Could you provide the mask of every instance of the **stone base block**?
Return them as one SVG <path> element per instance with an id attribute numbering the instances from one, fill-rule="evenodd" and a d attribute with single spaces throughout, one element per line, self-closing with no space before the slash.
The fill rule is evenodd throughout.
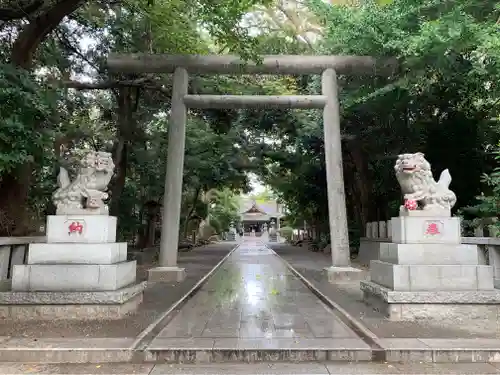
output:
<path id="1" fill-rule="evenodd" d="M 483 254 L 477 245 L 470 245 L 464 244 L 460 245 L 450 244 L 408 244 L 388 243 L 380 247 L 378 260 L 389 263 L 404 265 L 478 265 Z"/>
<path id="2" fill-rule="evenodd" d="M 156 267 L 148 270 L 148 282 L 180 282 L 184 280 L 186 276 L 185 269 L 176 267 Z"/>
<path id="3" fill-rule="evenodd" d="M 394 291 L 372 282 L 362 280 L 360 287 L 363 293 L 363 298 L 366 303 L 393 321 L 414 320 L 421 319 L 448 320 L 452 319 L 459 321 L 474 319 L 492 319 L 496 321 L 500 310 L 500 290 L 480 291 L 447 291 L 425 292 L 410 292 Z"/>
<path id="4" fill-rule="evenodd" d="M 81 243 L 70 244 L 60 243 L 50 243 L 30 244 L 27 264 L 103 264 L 113 264 L 127 261 L 127 243 L 123 243 L 103 243 L 99 244 Z"/>
<path id="5" fill-rule="evenodd" d="M 460 218 L 454 217 L 416 217 L 400 216 L 391 219 L 391 224 L 392 242 L 397 243 L 409 243 L 418 244 L 422 243 L 433 244 L 461 244 L 461 235 Z"/>
<path id="6" fill-rule="evenodd" d="M 336 267 L 332 266 L 324 269 L 324 271 L 330 283 L 334 283 L 346 281 L 355 281 L 364 280 L 367 274 L 361 270 L 357 268 L 351 267 Z"/>
<path id="7" fill-rule="evenodd" d="M 12 279 L 12 291 L 19 291 L 113 291 L 134 283 L 136 280 L 136 261 L 130 261 L 109 265 L 77 265 L 73 264 L 47 265 L 42 264 L 28 265 L 21 265 L 15 266 Z"/>
<path id="8" fill-rule="evenodd" d="M 52 215 L 47 217 L 47 243 L 112 243 L 116 242 L 116 234 L 117 218 L 112 216 L 104 215 Z"/>
<path id="9" fill-rule="evenodd" d="M 369 266 L 372 260 L 379 260 L 382 252 L 384 248 L 392 243 L 383 241 L 385 240 L 367 238 L 360 238 L 360 244 L 358 254 L 356 261 L 361 265 L 365 266 Z"/>
<path id="10" fill-rule="evenodd" d="M 86 320 L 103 319 L 121 319 L 127 314 L 135 312 L 142 301 L 144 289 L 148 286 L 146 282 L 133 285 L 110 292 L 0 292 L 0 318 L 20 320 L 37 319 L 47 320 L 62 319 Z"/>
<path id="11" fill-rule="evenodd" d="M 493 267 L 484 265 L 401 265 L 378 261 L 371 261 L 370 274 L 371 281 L 394 290 L 401 291 L 432 291 L 441 290 L 446 291 L 461 290 L 491 290 L 494 288 L 493 281 Z"/>

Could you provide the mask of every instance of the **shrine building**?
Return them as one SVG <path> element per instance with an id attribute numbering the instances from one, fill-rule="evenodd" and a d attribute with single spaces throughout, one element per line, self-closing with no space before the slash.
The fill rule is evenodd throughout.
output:
<path id="1" fill-rule="evenodd" d="M 280 220 L 285 216 L 284 211 L 284 206 L 276 201 L 274 200 L 259 202 L 249 198 L 245 198 L 241 200 L 240 209 L 240 219 L 241 225 L 240 230 L 242 230 L 244 234 L 251 234 L 253 229 L 258 237 L 266 228 L 270 228 L 273 223 L 278 231 L 281 225 Z"/>

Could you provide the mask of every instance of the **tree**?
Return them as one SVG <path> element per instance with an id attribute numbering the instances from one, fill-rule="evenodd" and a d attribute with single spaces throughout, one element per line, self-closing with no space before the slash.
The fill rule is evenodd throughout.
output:
<path id="1" fill-rule="evenodd" d="M 387 219 L 396 212 L 401 196 L 391 168 L 397 153 L 423 151 L 437 172 L 450 167 L 460 207 L 472 205 L 482 189 L 479 176 L 492 173 L 496 165 L 489 149 L 498 142 L 498 93 L 499 63 L 498 11 L 493 5 L 472 0 L 453 2 L 402 0 L 336 5 L 340 2 L 267 3 L 240 23 L 243 14 L 257 1 L 212 3 L 204 1 L 164 0 L 109 3 L 62 0 L 42 2 L 23 0 L 0 6 L 2 25 L 0 57 L 3 64 L 10 62 L 25 30 L 44 24 L 51 26 L 26 46 L 26 58 L 17 57 L 25 71 L 12 73 L 12 65 L 2 65 L 0 97 L 16 105 L 3 107 L 0 140 L 5 146 L 0 154 L 0 208 L 6 234 L 22 227 L 17 216 L 31 187 L 30 209 L 38 214 L 51 211 L 47 200 L 57 171 L 52 165 L 81 147 L 112 149 L 118 169 L 112 187 L 111 211 L 120 217 L 120 236 L 130 238 L 139 234 L 151 239 L 162 200 L 171 81 L 169 75 L 109 75 L 101 66 L 109 51 L 134 52 L 204 53 L 233 51 L 247 57 L 257 54 L 349 54 L 399 57 L 402 70 L 390 77 L 340 77 L 344 173 L 350 230 L 354 238 L 367 221 Z M 221 216 L 220 231 L 225 230 L 232 211 L 221 204 L 211 208 L 207 196 L 214 191 L 247 189 L 247 173 L 254 172 L 289 209 L 291 224 L 314 226 L 323 237 L 329 236 L 322 124 L 320 111 L 242 110 L 191 110 L 187 134 L 181 232 L 196 229 L 201 218 Z M 317 94 L 320 88 L 318 77 L 296 76 L 246 76 L 196 77 L 190 82 L 190 93 L 284 95 Z M 62 19 L 35 20 L 58 7 L 61 16 L 64 3 L 77 7 Z M 89 40 L 90 48 L 80 45 L 79 40 Z M 263 31 L 249 39 L 248 31 Z M 29 20 L 18 12 L 19 8 L 29 14 Z"/>
<path id="2" fill-rule="evenodd" d="M 126 177 L 128 155 L 132 140 L 139 132 L 140 116 L 138 102 L 142 100 L 143 89 L 152 87 L 160 92 L 164 91 L 162 85 L 149 77 L 124 76 L 108 77 L 101 67 L 101 63 L 110 49 L 126 52 L 148 51 L 153 52 L 164 51 L 184 53 L 207 51 L 206 35 L 200 35 L 200 27 L 209 32 L 213 41 L 227 50 L 249 56 L 252 50 L 252 40 L 238 23 L 245 11 L 254 4 L 253 0 L 242 2 L 220 2 L 215 5 L 209 1 L 187 2 L 183 0 L 165 0 L 149 1 L 129 0 L 125 2 L 88 2 L 83 0 L 31 1 L 8 2 L 0 8 L 1 27 L 0 42 L 2 46 L 1 60 L 19 69 L 45 71 L 44 78 L 61 81 L 64 87 L 73 87 L 79 89 L 111 89 L 118 105 L 118 111 L 112 113 L 118 124 L 117 138 L 113 150 L 117 165 L 117 174 L 112 187 L 114 197 L 111 203 L 111 212 L 117 212 Z M 20 234 L 27 231 L 24 212 L 33 177 L 42 162 L 35 148 L 26 150 L 27 156 L 11 161 L 12 168 L 2 172 L 0 186 L 0 210 L 10 224 Z M 26 119 L 22 126 L 27 133 L 41 134 L 40 122 L 34 123 Z M 90 75 L 94 82 L 76 82 L 67 80 L 76 73 Z M 85 38 L 97 41 L 94 47 L 82 52 L 78 42 Z M 145 110 L 142 115 L 151 113 Z M 26 164 L 25 159 L 33 160 Z M 55 38 L 47 39 L 50 34 Z"/>
<path id="3" fill-rule="evenodd" d="M 238 198 L 231 189 L 225 188 L 226 189 L 212 191 L 210 197 L 211 195 L 208 212 L 208 221 L 217 233 L 227 232 L 232 224 L 236 227 L 238 225 L 240 217 L 240 203 Z"/>
<path id="4" fill-rule="evenodd" d="M 324 38 L 313 46 L 317 54 L 345 54 L 400 57 L 402 70 L 390 78 L 366 77 L 340 77 L 342 88 L 341 97 L 344 174 L 351 234 L 361 233 L 366 221 L 383 220 L 395 214 L 401 198 L 399 189 L 391 168 L 398 153 L 424 151 L 434 167 L 435 174 L 449 167 L 454 178 L 452 187 L 459 197 L 458 207 L 470 204 L 479 191 L 480 174 L 491 169 L 491 158 L 484 150 L 484 145 L 496 143 L 498 124 L 497 87 L 493 82 L 498 73 L 498 33 L 494 32 L 498 16 L 496 9 L 478 2 L 423 2 L 401 0 L 384 4 L 368 3 L 357 6 L 339 6 L 317 1 L 312 2 L 310 7 L 323 29 Z M 298 223 L 303 219 L 327 232 L 326 188 L 322 127 L 320 113 L 303 111 L 286 112 L 282 111 L 241 112 L 240 121 L 247 123 L 261 138 L 267 137 L 273 140 L 262 146 L 260 152 L 266 165 L 260 171 L 260 175 L 286 203 Z M 318 78 L 288 77 L 296 93 L 318 94 L 320 86 Z M 296 46 L 282 42 L 281 50 Z"/>

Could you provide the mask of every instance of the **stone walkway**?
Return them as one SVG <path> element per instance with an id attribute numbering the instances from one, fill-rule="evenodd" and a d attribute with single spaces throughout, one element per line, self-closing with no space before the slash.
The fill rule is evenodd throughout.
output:
<path id="1" fill-rule="evenodd" d="M 159 350 L 170 348 L 198 348 L 215 349 L 222 348 L 255 349 L 315 348 L 340 347 L 347 349 L 369 349 L 368 345 L 362 340 L 308 289 L 303 282 L 291 273 L 285 264 L 279 257 L 260 242 L 251 242 L 247 240 L 233 253 L 199 291 L 182 308 L 178 313 L 150 344 L 147 349 Z"/>

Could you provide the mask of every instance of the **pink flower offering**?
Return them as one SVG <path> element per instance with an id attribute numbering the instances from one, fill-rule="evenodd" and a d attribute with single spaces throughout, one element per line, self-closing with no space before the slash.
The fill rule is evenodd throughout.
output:
<path id="1" fill-rule="evenodd" d="M 404 204 L 404 207 L 408 210 L 416 210 L 418 206 L 417 202 L 414 200 L 406 200 Z"/>

